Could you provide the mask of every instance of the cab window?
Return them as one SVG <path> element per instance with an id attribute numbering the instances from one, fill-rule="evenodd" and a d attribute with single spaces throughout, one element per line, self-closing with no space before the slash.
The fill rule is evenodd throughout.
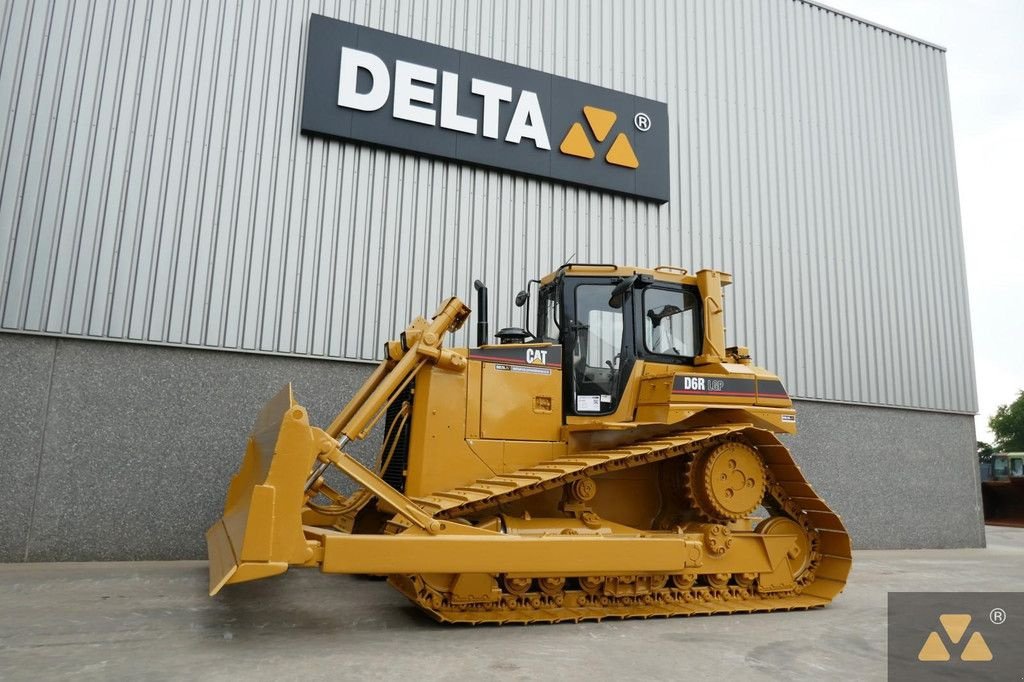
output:
<path id="1" fill-rule="evenodd" d="M 561 330 L 560 289 L 554 286 L 550 286 L 540 291 L 540 304 L 538 312 L 538 335 L 541 340 L 556 344 L 561 343 Z"/>
<path id="2" fill-rule="evenodd" d="M 670 289 L 655 287 L 644 289 L 643 298 L 643 323 L 645 348 L 649 353 L 677 358 L 690 360 L 697 355 L 700 341 L 699 321 L 697 316 L 698 306 L 698 299 L 692 292 L 684 289 Z"/>
<path id="3" fill-rule="evenodd" d="M 587 312 L 586 326 L 588 331 L 586 336 L 587 344 L 585 355 L 585 362 L 588 367 L 598 369 L 615 369 L 619 364 L 623 326 L 621 312 L 612 310 L 592 309 Z"/>
<path id="4" fill-rule="evenodd" d="M 623 310 L 611 307 L 609 299 L 615 284 L 587 284 L 579 284 L 575 289 L 576 340 L 572 352 L 572 364 L 573 393 L 577 413 L 603 413 L 613 410 L 620 394 L 624 367 L 623 362 L 624 327 Z"/>

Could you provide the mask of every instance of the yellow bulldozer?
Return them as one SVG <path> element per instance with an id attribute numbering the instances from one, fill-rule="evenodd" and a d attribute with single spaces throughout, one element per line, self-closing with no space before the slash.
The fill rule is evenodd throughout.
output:
<path id="1" fill-rule="evenodd" d="M 264 407 L 254 426 L 241 467 L 230 483 L 223 517 L 207 531 L 211 596 L 228 584 L 283 574 L 290 566 L 315 567 L 326 573 L 379 575 L 438 621 L 472 623 L 544 622 L 805 609 L 826 605 L 843 589 L 851 564 L 851 543 L 842 521 L 815 493 L 777 434 L 796 433 L 796 413 L 780 378 L 753 363 L 746 347 L 726 347 L 723 290 L 732 276 L 710 269 L 692 274 L 678 267 L 638 268 L 599 264 L 566 264 L 515 297 L 533 329 L 505 328 L 488 344 L 487 291 L 478 281 L 478 348 L 445 348 L 444 337 L 462 327 L 472 311 L 456 297 L 445 301 L 430 320 L 418 318 L 384 348 L 385 359 L 327 428 L 313 427 L 288 385 Z M 345 451 L 379 425 L 382 441 L 375 466 L 367 466 Z M 351 479 L 349 494 L 336 482 L 342 475 Z"/>

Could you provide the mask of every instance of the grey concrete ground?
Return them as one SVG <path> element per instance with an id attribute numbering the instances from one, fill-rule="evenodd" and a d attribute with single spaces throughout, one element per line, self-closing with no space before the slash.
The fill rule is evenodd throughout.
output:
<path id="1" fill-rule="evenodd" d="M 1001 591 L 1024 585 L 1024 529 L 988 527 L 988 549 L 857 551 L 848 590 L 830 607 L 808 612 L 529 626 L 441 626 L 423 616 L 383 582 L 298 571 L 262 582 L 233 586 L 214 599 L 207 598 L 205 562 L 50 564 L 0 564 L 0 679 L 211 679 L 324 677 L 374 679 L 461 679 L 490 676 L 512 679 L 883 679 L 885 672 L 887 591 Z"/>

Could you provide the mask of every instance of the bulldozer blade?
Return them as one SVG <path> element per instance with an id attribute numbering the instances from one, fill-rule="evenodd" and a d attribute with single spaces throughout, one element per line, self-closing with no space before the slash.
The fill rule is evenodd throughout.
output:
<path id="1" fill-rule="evenodd" d="M 224 585 L 258 579 L 284 573 L 290 565 L 308 563 L 314 555 L 303 533 L 301 514 L 304 502 L 304 484 L 319 451 L 305 409 L 295 403 L 290 383 L 267 403 L 259 415 L 251 432 L 242 464 L 229 485 L 223 516 L 206 533 L 209 563 L 210 595 L 216 594 Z"/>

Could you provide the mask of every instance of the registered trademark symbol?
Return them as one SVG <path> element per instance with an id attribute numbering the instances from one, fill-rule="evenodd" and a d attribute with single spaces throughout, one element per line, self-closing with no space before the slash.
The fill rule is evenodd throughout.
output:
<path id="1" fill-rule="evenodd" d="M 645 113 L 639 112 L 634 115 L 634 124 L 637 129 L 642 132 L 648 131 L 651 127 L 651 118 Z"/>
<path id="2" fill-rule="evenodd" d="M 992 623 L 998 625 L 1003 623 L 1006 619 L 1007 615 L 1005 611 L 1001 608 L 996 608 L 992 609 L 989 616 Z"/>

